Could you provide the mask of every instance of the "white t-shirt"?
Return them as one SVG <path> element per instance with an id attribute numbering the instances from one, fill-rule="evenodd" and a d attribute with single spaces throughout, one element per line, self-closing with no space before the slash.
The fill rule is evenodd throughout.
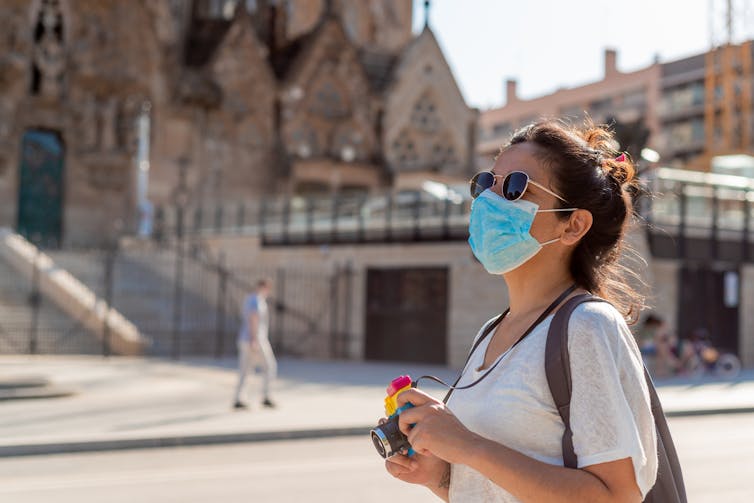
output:
<path id="1" fill-rule="evenodd" d="M 578 306 L 572 314 L 569 323 L 569 350 L 572 380 L 571 421 L 574 448 L 579 468 L 631 457 L 637 482 L 643 497 L 654 484 L 657 468 L 656 433 L 639 350 L 623 318 L 613 306 L 600 302 L 589 302 Z M 544 367 L 547 333 L 553 316 L 549 316 L 515 347 L 501 356 L 502 361 L 481 383 L 467 390 L 455 390 L 447 405 L 466 427 L 479 434 L 542 462 L 563 466 L 562 437 L 564 426 L 556 408 L 548 386 Z M 516 502 L 520 500 L 466 465 L 451 465 L 450 502 Z M 469 384 L 489 370 L 479 371 L 490 339 L 490 334 L 474 352 L 464 370 L 459 386 Z"/>

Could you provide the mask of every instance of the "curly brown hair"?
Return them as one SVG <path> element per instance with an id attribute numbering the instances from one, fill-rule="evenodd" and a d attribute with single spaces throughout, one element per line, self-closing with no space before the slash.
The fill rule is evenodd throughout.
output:
<path id="1" fill-rule="evenodd" d="M 631 285 L 641 281 L 632 270 L 618 261 L 627 250 L 624 239 L 634 213 L 631 192 L 636 184 L 634 165 L 627 155 L 620 156 L 612 132 L 606 127 L 599 127 L 589 122 L 580 128 L 554 120 L 542 120 L 524 127 L 515 132 L 503 151 L 510 146 L 526 142 L 536 145 L 535 156 L 552 174 L 552 184 L 571 206 L 590 211 L 594 223 L 573 251 L 569 267 L 571 275 L 579 286 L 610 301 L 629 322 L 635 322 L 644 304 L 644 297 Z M 571 213 L 562 213 L 559 218 L 568 219 Z"/>

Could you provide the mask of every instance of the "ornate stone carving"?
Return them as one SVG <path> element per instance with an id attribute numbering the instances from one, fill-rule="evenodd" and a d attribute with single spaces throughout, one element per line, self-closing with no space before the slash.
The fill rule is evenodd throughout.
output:
<path id="1" fill-rule="evenodd" d="M 63 91 L 63 77 L 66 64 L 63 36 L 63 17 L 60 7 L 59 0 L 42 0 L 35 28 L 35 42 L 33 54 L 33 72 L 32 93 L 51 98 L 60 98 Z"/>

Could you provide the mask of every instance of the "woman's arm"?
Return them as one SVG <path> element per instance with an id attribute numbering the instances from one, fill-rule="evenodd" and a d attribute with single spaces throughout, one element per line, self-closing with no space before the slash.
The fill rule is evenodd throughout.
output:
<path id="1" fill-rule="evenodd" d="M 410 483 L 423 485 L 444 501 L 449 501 L 450 472 L 450 464 L 430 454 L 416 454 L 411 457 L 398 454 L 386 459 L 386 468 L 389 473 L 400 480 Z"/>
<path id="2" fill-rule="evenodd" d="M 467 465 L 523 501 L 540 502 L 641 502 L 641 494 L 636 482 L 632 462 L 630 458 L 595 465 L 581 469 L 571 469 L 541 462 L 476 434 L 465 428 L 443 403 L 416 389 L 404 391 L 398 398 L 399 407 L 409 401 L 415 406 L 401 413 L 399 424 L 414 449 L 421 454 L 430 453 L 450 463 Z"/>
<path id="3" fill-rule="evenodd" d="M 641 493 L 636 483 L 632 460 L 628 458 L 590 466 L 583 469 L 572 469 L 541 462 L 495 442 L 482 438 L 477 435 L 471 443 L 466 454 L 461 462 L 482 474 L 498 485 L 504 488 L 522 501 L 541 502 L 641 502 Z"/>

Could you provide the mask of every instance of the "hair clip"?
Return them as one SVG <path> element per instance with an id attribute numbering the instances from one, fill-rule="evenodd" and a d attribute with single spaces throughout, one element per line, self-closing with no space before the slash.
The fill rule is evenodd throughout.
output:
<path id="1" fill-rule="evenodd" d="M 626 155 L 624 151 L 623 153 L 622 153 L 613 160 L 616 162 L 625 162 L 626 160 Z"/>

